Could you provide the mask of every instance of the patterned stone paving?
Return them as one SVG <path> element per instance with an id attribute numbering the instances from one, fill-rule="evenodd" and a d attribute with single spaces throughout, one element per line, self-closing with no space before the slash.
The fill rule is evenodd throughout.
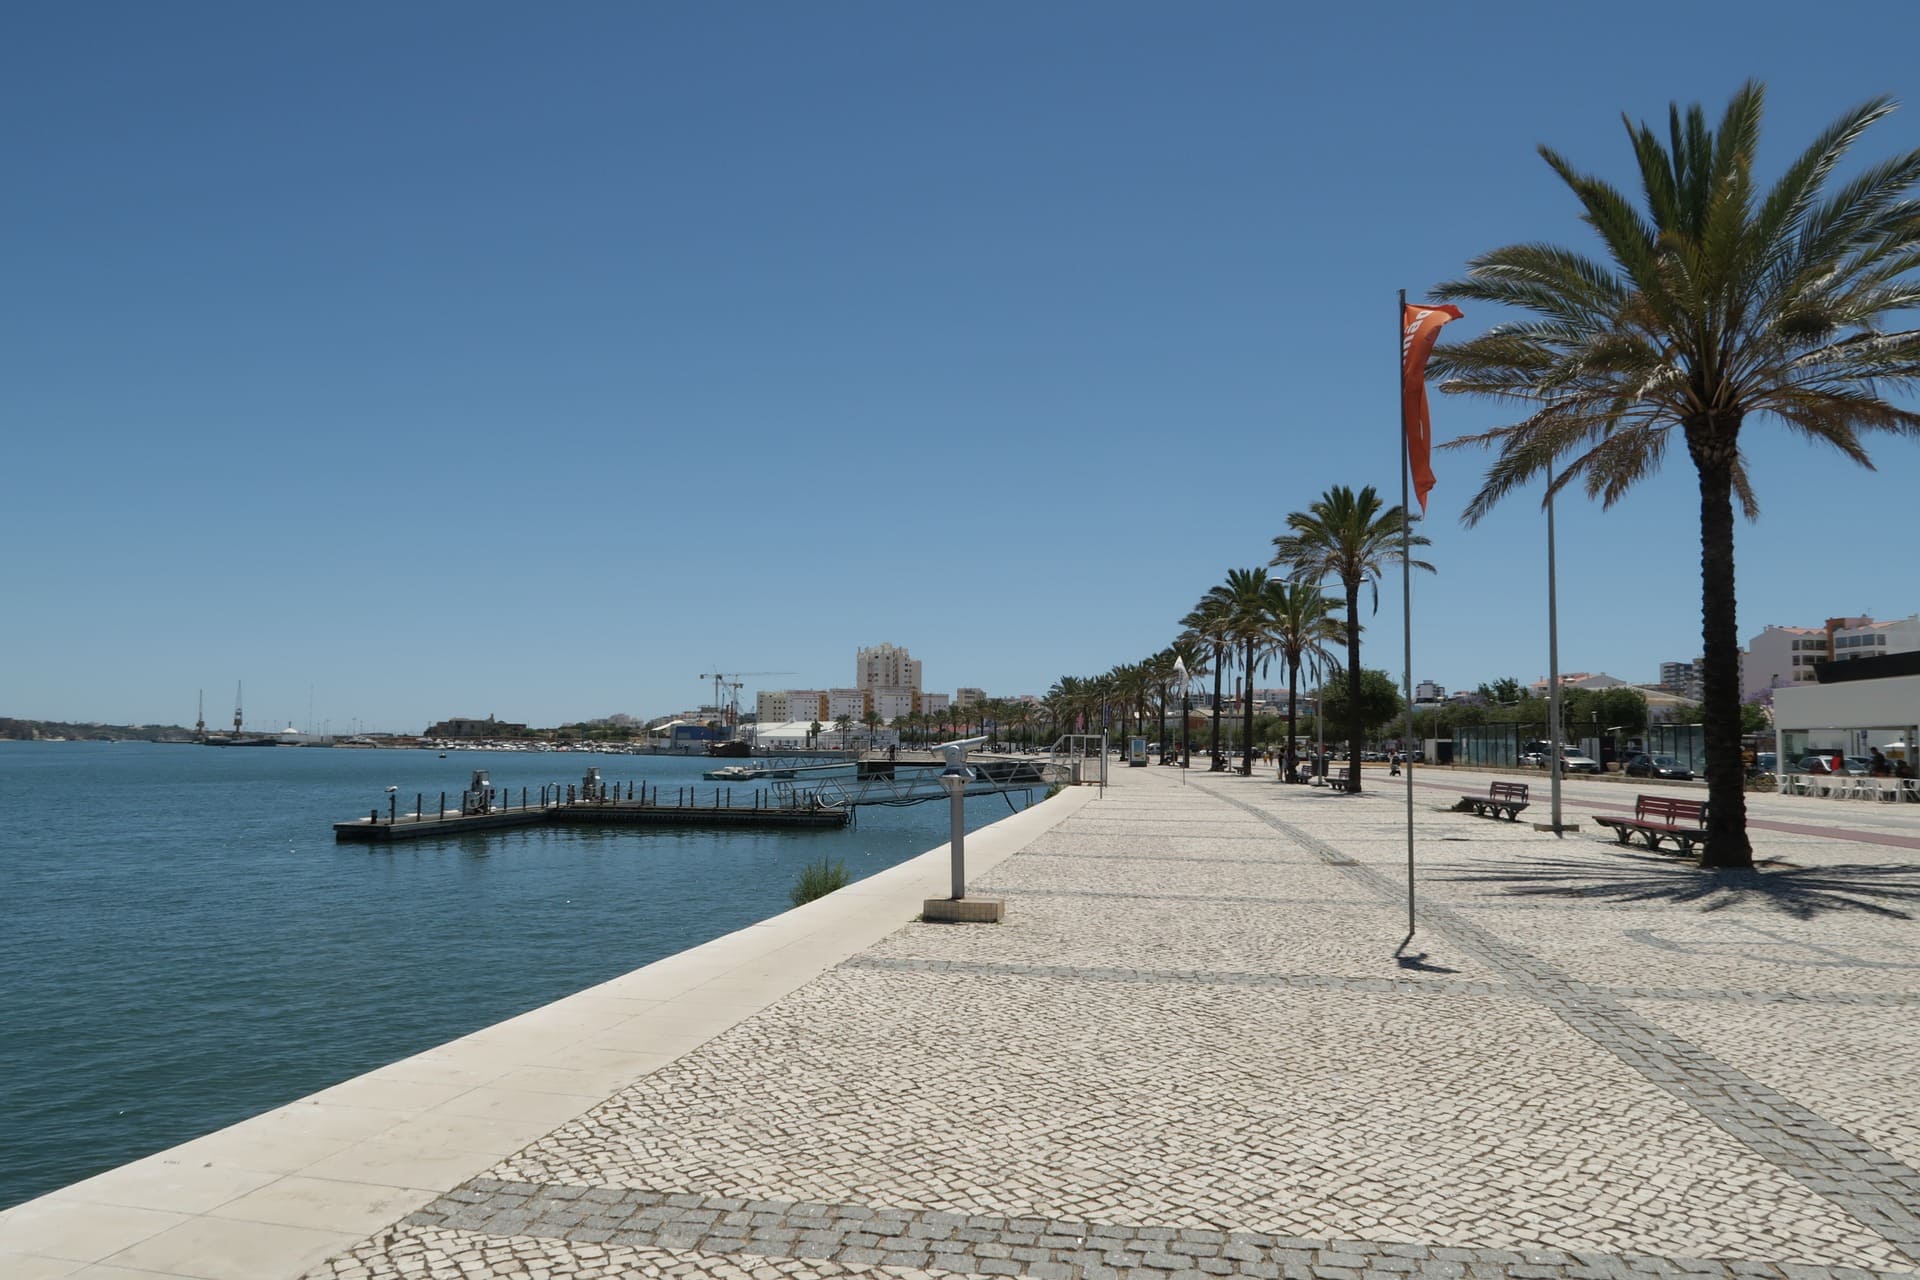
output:
<path id="1" fill-rule="evenodd" d="M 1362 1276 L 1559 1278 L 1913 1276 L 1920 1252 L 1920 994 L 1910 853 L 1792 840 L 1792 873 L 1698 897 L 1699 877 L 1593 840 L 1555 839 L 1519 826 L 1421 810 L 1421 929 L 1405 946 L 1404 803 L 1396 793 L 1341 797 L 1267 781 L 1129 771 L 1111 792 L 995 870 L 987 886 L 1010 902 L 1002 927 L 908 926 L 315 1272 L 314 1277 L 657 1276 L 1019 1275 L 1039 1280 L 1356 1280 Z"/>

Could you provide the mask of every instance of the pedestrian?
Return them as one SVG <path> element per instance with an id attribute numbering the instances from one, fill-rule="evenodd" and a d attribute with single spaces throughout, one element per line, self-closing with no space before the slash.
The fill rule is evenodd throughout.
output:
<path id="1" fill-rule="evenodd" d="M 1891 772 L 1891 765 L 1879 748 L 1874 747 L 1870 749 L 1870 776 L 1881 777 L 1889 776 Z"/>
<path id="2" fill-rule="evenodd" d="M 1390 750 L 1389 754 L 1390 770 L 1390 776 L 1399 776 L 1401 772 L 1400 759 L 1400 753 L 1396 750 Z"/>

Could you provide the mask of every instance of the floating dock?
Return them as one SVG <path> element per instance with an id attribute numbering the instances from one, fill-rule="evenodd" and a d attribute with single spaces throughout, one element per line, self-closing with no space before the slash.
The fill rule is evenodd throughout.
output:
<path id="1" fill-rule="evenodd" d="M 385 843 L 545 825 L 576 825 L 767 830 L 841 829 L 851 821 L 851 809 L 833 805 L 807 793 L 778 798 L 754 790 L 751 804 L 734 805 L 730 787 L 702 788 L 683 786 L 670 791 L 648 786 L 607 787 L 593 768 L 579 786 L 543 787 L 537 793 L 522 789 L 517 806 L 509 790 L 487 787 L 484 771 L 476 771 L 474 782 L 451 810 L 442 792 L 438 812 L 425 807 L 425 793 L 416 794 L 414 812 L 400 813 L 396 794 L 390 792 L 386 813 L 374 808 L 364 817 L 333 824 L 336 842 Z"/>

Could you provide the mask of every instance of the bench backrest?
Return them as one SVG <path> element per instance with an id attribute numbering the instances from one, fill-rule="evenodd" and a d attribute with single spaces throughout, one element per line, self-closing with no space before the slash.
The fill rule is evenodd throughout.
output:
<path id="1" fill-rule="evenodd" d="M 1494 781 L 1489 786 L 1489 798 L 1493 800 L 1527 803 L 1529 787 L 1527 783 L 1519 783 Z"/>
<path id="2" fill-rule="evenodd" d="M 1677 825 L 1683 822 L 1692 822 L 1704 827 L 1707 814 L 1707 802 L 1659 796 L 1639 795 L 1636 801 L 1635 817 L 1637 821 L 1643 821 Z"/>

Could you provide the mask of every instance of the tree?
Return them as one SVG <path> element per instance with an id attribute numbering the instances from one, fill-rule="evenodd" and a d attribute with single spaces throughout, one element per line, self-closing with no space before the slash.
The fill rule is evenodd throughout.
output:
<path id="1" fill-rule="evenodd" d="M 1334 723 L 1353 726 L 1357 742 L 1397 717 L 1403 708 L 1401 693 L 1390 676 L 1383 670 L 1365 669 L 1360 674 L 1358 700 L 1348 697 L 1348 678 L 1345 672 L 1335 671 L 1322 687 L 1321 694 L 1330 720 Z M 1357 772 L 1357 746 L 1353 768 Z"/>
<path id="2" fill-rule="evenodd" d="M 851 716 L 844 713 L 834 718 L 833 722 L 839 736 L 842 749 L 846 748 L 849 744 L 849 737 L 853 720 Z"/>
<path id="3" fill-rule="evenodd" d="M 1476 692 L 1488 702 L 1502 705 L 1516 703 L 1521 699 L 1525 691 L 1517 678 L 1509 676 L 1500 678 L 1492 682 L 1479 685 Z"/>
<path id="4" fill-rule="evenodd" d="M 1196 632 L 1184 630 L 1171 647 L 1170 652 L 1185 664 L 1189 679 L 1207 674 L 1209 646 Z M 1186 687 L 1181 687 L 1182 711 L 1179 728 L 1178 746 L 1183 768 L 1190 766 L 1191 739 L 1186 694 Z"/>
<path id="5" fill-rule="evenodd" d="M 1268 589 L 1272 583 L 1264 568 L 1229 570 L 1226 582 L 1211 589 L 1209 596 L 1218 601 L 1225 614 L 1225 632 L 1242 651 L 1243 696 L 1242 775 L 1250 777 L 1252 769 L 1253 685 L 1257 654 L 1267 638 L 1272 600 Z"/>
<path id="6" fill-rule="evenodd" d="M 1317 586 L 1304 583 L 1276 583 L 1270 613 L 1270 623 L 1273 643 L 1287 670 L 1288 703 L 1286 735 L 1282 759 L 1284 776 L 1291 780 L 1297 725 L 1298 678 L 1303 661 L 1331 661 L 1331 653 L 1326 646 L 1344 639 L 1343 629 L 1331 613 L 1331 604 Z"/>
<path id="7" fill-rule="evenodd" d="M 1230 616 L 1225 602 L 1214 594 L 1221 589 L 1216 586 L 1181 621 L 1181 625 L 1196 636 L 1211 649 L 1214 684 L 1210 718 L 1210 771 L 1220 771 L 1225 767 L 1221 756 L 1220 721 L 1223 676 L 1232 642 Z"/>
<path id="8" fill-rule="evenodd" d="M 1348 684 L 1357 686 L 1360 681 L 1360 623 L 1357 615 L 1360 586 L 1369 585 L 1377 612 L 1379 578 L 1385 565 L 1401 563 L 1403 534 L 1408 524 L 1408 514 L 1398 506 L 1383 510 L 1381 498 L 1370 485 L 1359 492 L 1337 485 L 1311 504 L 1307 512 L 1295 512 L 1286 517 L 1290 533 L 1274 537 L 1274 564 L 1291 566 L 1293 577 L 1315 583 L 1334 577 L 1343 585 Z M 1349 724 L 1348 791 L 1360 792 L 1362 725 Z M 1412 533 L 1405 538 L 1411 547 L 1429 546 L 1428 538 Z M 1432 565 L 1416 560 L 1410 566 L 1431 572 Z"/>
<path id="9" fill-rule="evenodd" d="M 808 733 L 808 742 L 810 750 L 818 746 L 818 738 L 822 728 L 821 722 L 816 719 L 810 722 Z"/>
<path id="10" fill-rule="evenodd" d="M 1700 106 L 1671 106 L 1665 142 L 1646 124 L 1627 123 L 1646 207 L 1545 147 L 1539 153 L 1577 198 L 1607 257 L 1598 261 L 1555 245 L 1522 243 L 1474 258 L 1464 278 L 1438 288 L 1441 297 L 1489 301 L 1532 314 L 1436 352 L 1430 367 L 1446 389 L 1525 405 L 1523 420 L 1454 442 L 1493 445 L 1498 453 L 1464 517 L 1471 525 L 1513 490 L 1543 475 L 1551 492 L 1577 481 L 1608 508 L 1660 465 L 1671 442 L 1683 442 L 1696 474 L 1700 509 L 1704 733 L 1709 806 L 1702 867 L 1751 867 L 1742 777 L 1734 548 L 1734 499 L 1751 520 L 1759 511 L 1740 438 L 1753 419 L 1766 420 L 1870 467 L 1863 433 L 1920 433 L 1920 416 L 1883 398 L 1884 391 L 1911 389 L 1920 373 L 1920 330 L 1881 331 L 1885 319 L 1920 303 L 1920 290 L 1907 276 L 1920 262 L 1920 208 L 1909 195 L 1920 178 L 1920 150 L 1867 166 L 1829 193 L 1827 183 L 1864 131 L 1893 110 L 1890 99 L 1876 98 L 1837 119 L 1763 192 L 1753 178 L 1765 91 L 1752 81 L 1735 93 L 1716 130 Z"/>

